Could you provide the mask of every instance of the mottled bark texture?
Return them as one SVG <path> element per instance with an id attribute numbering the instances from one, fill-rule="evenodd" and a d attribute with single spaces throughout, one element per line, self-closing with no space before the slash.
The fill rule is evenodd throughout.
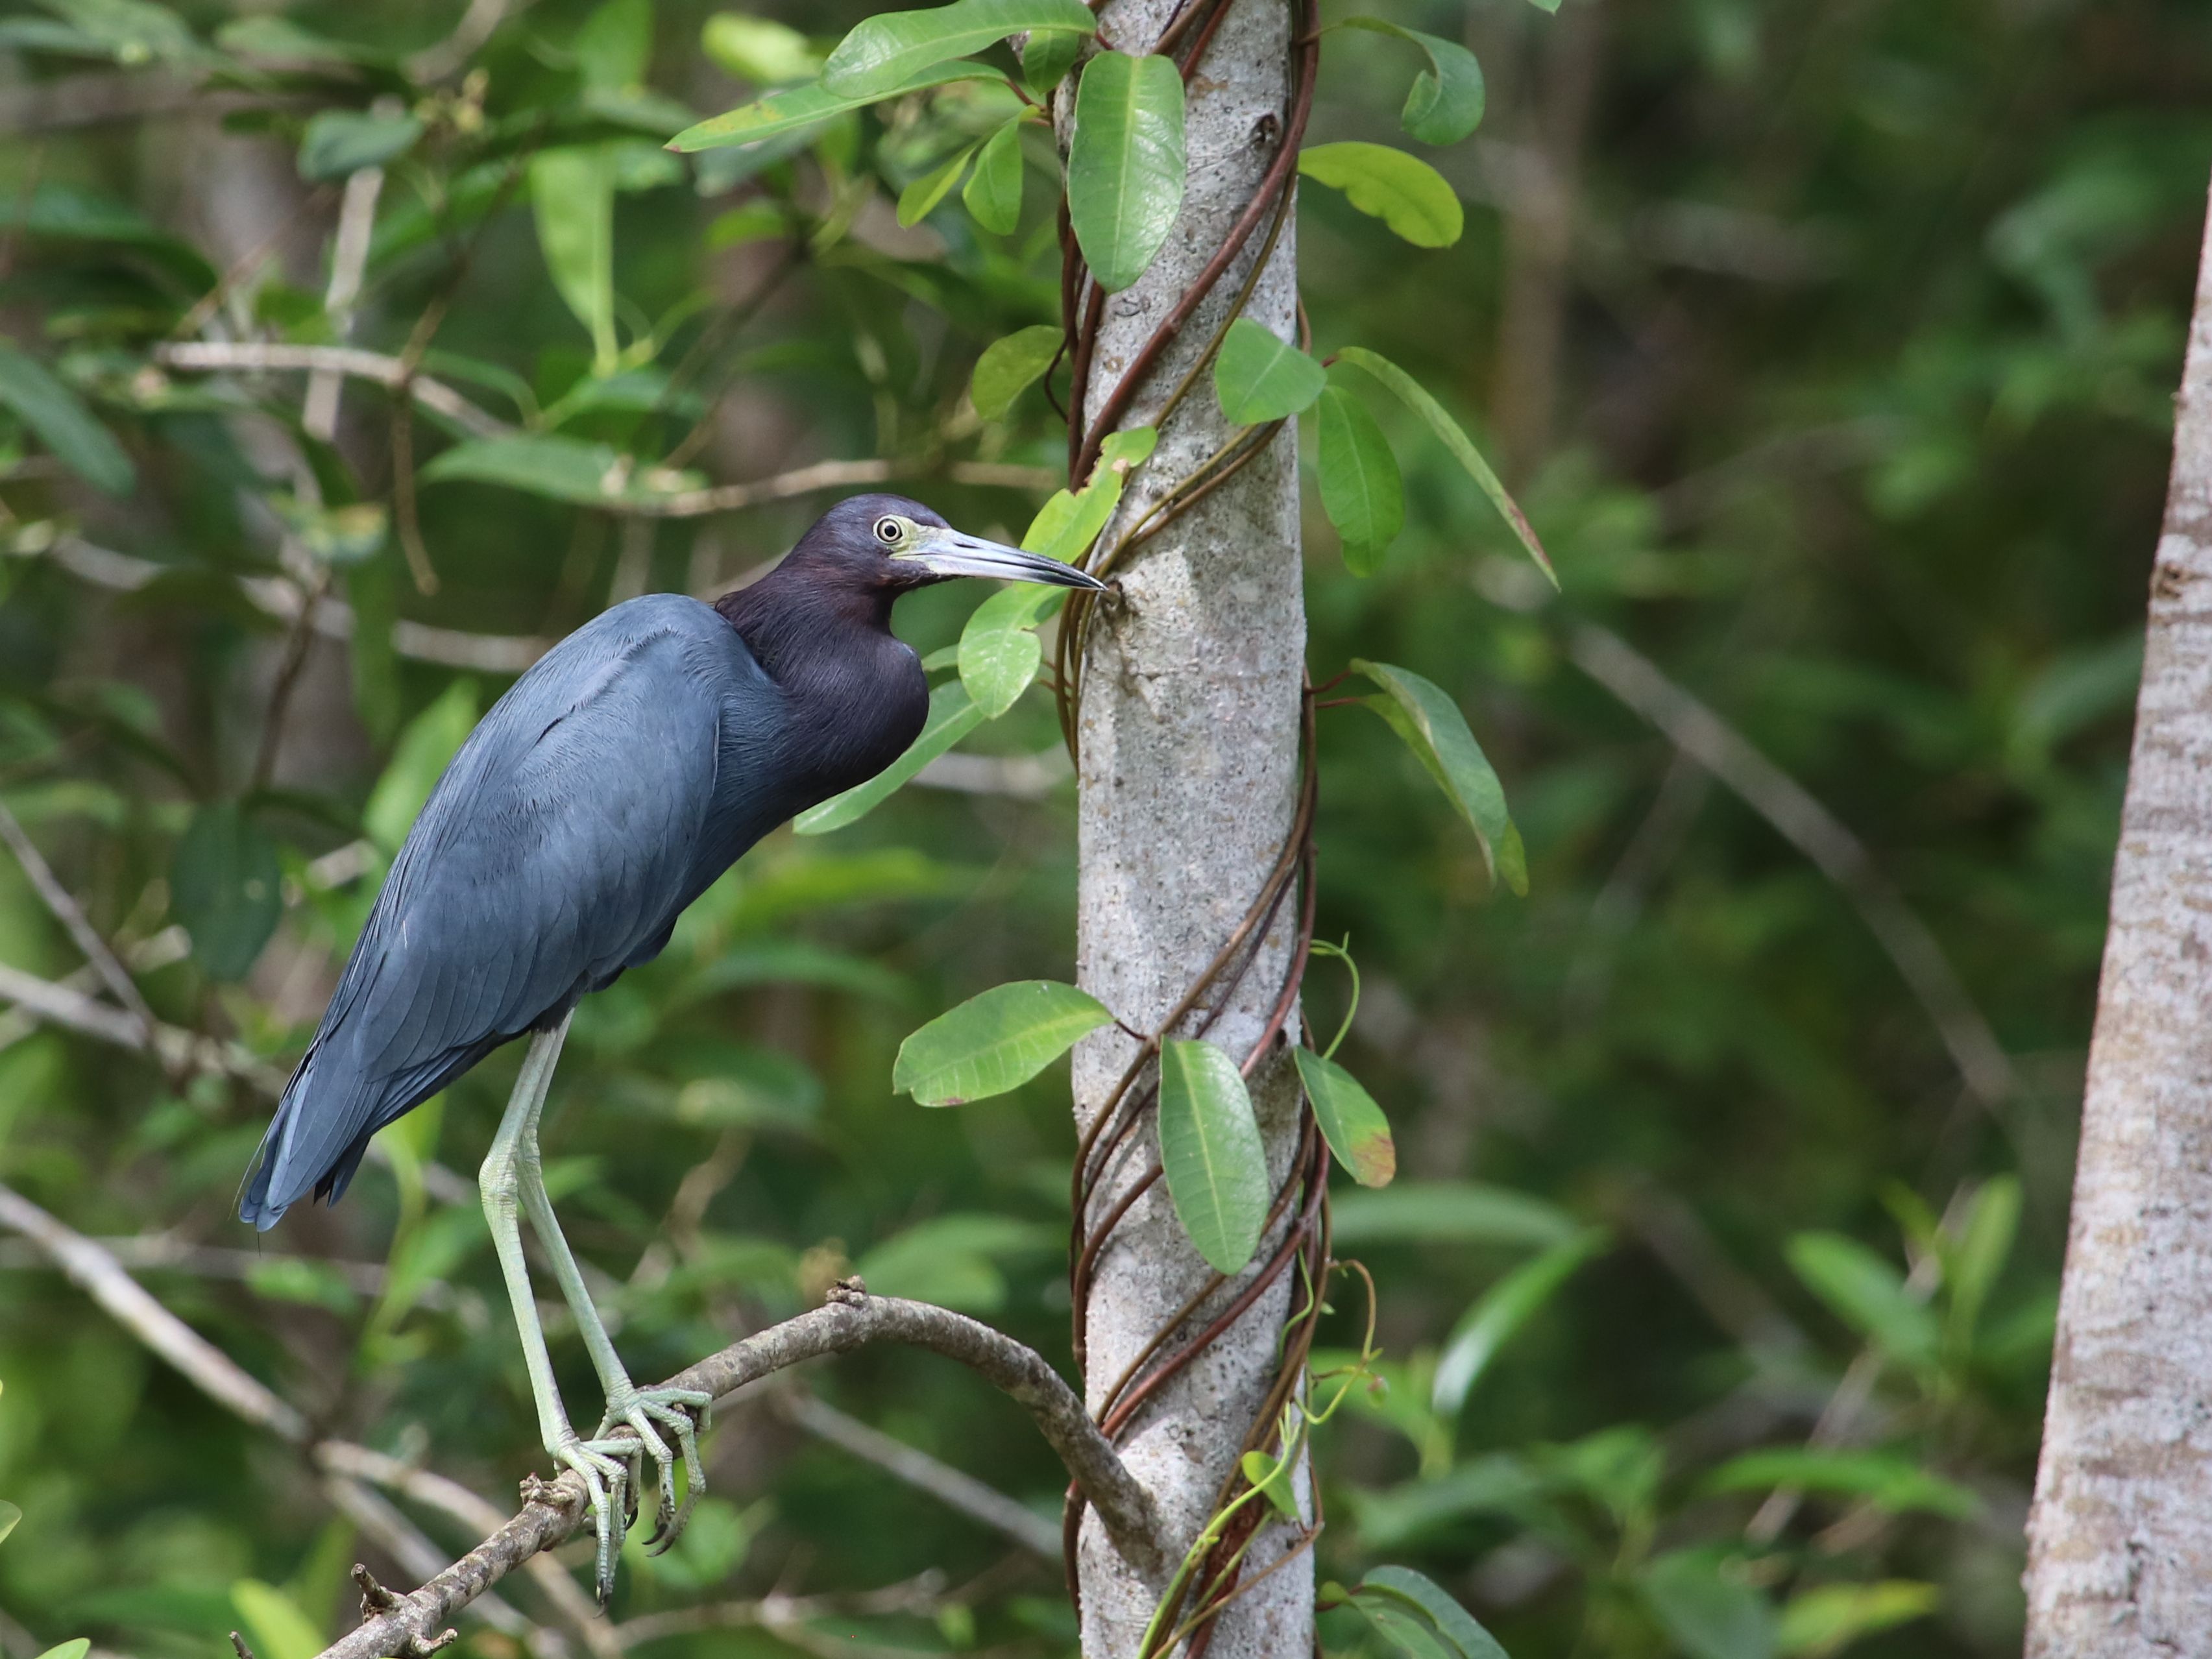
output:
<path id="1" fill-rule="evenodd" d="M 1082 983 L 1132 1026 L 1153 1030 L 1230 938 L 1274 865 L 1294 817 L 1304 641 L 1295 428 L 1288 424 L 1253 462 L 1134 552 L 1123 577 L 1126 604 L 1101 605 L 1085 662 L 1079 721 L 1080 859 L 1079 971 Z M 1223 240 L 1285 140 L 1291 13 L 1285 0 L 1234 0 L 1188 86 L 1188 188 L 1180 221 L 1155 263 L 1133 288 L 1108 298 L 1087 389 L 1093 411 Z M 1178 1559 L 1204 1524 L 1274 1376 L 1291 1285 L 1286 1274 L 1215 1344 L 1141 1409 L 1122 1442 L 1124 1459 L 1158 1505 L 1169 1557 Z M 1164 1184 L 1155 1184 L 1117 1225 L 1099 1263 L 1087 1317 L 1087 1389 L 1092 1408 L 1209 1274 L 1177 1224 Z M 1079 1559 L 1085 1659 L 1123 1659 L 1135 1652 L 1162 1586 L 1121 1559 L 1093 1518 L 1086 1520 Z M 1215 1659 L 1305 1654 L 1310 1649 L 1313 1593 L 1310 1556 L 1272 1575 L 1221 1617 L 1210 1651 Z M 1215 452 L 1231 434 L 1209 382 L 1200 384 L 1170 418 L 1152 461 L 1134 475 L 1123 525 Z M 1151 374 L 1121 425 L 1145 426 L 1222 325 L 1266 240 L 1264 223 Z M 1258 1039 L 1288 967 L 1297 907 L 1286 902 L 1250 972 L 1206 1035 L 1241 1062 Z M 1281 1182 L 1294 1154 L 1298 1094 L 1279 1048 L 1251 1079 L 1273 1181 Z M 1087 1127 L 1134 1052 L 1129 1038 L 1109 1029 L 1079 1047 L 1073 1072 L 1076 1115 Z M 1296 332 L 1294 226 L 1286 223 L 1244 313 L 1285 339 Z M 1145 52 L 1176 10 L 1172 0 L 1117 0 L 1103 10 L 1101 34 L 1122 50 Z M 1087 1223 L 1095 1226 L 1158 1155 L 1150 1113 L 1094 1196 Z M 1194 1333 L 1258 1270 L 1282 1237 L 1278 1228 L 1251 1266 L 1183 1328 Z M 1286 1532 L 1274 1525 L 1246 1558 L 1248 1580 L 1282 1554 Z"/>
<path id="2" fill-rule="evenodd" d="M 2030 1539 L 2028 1653 L 2032 1659 L 2148 1659 L 2212 1653 L 2212 237 L 2208 235 L 2181 392 L 2166 519 L 2151 578 L 2147 642 L 2087 1088 L 2051 1395 Z"/>

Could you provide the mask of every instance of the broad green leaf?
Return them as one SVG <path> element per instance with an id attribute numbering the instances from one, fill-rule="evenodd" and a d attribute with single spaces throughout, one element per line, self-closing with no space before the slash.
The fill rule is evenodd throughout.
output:
<path id="1" fill-rule="evenodd" d="M 325 1646 L 317 1625 L 283 1590 L 261 1581 L 245 1577 L 231 1585 L 232 1603 L 252 1637 L 252 1650 L 258 1659 L 315 1659 Z"/>
<path id="2" fill-rule="evenodd" d="M 1906 1291 L 1902 1275 L 1895 1267 L 1856 1241 L 1833 1232 L 1805 1232 L 1790 1238 L 1786 1253 L 1794 1272 L 1834 1313 L 1893 1360 L 1922 1370 L 1936 1363 L 1939 1329 L 1933 1311 Z"/>
<path id="3" fill-rule="evenodd" d="M 1894 1454 L 1870 1451 L 1828 1450 L 1787 1446 L 1750 1452 L 1732 1459 L 1705 1479 L 1706 1489 L 1717 1492 L 1753 1491 L 1786 1487 L 1862 1498 L 1890 1513 L 1923 1511 L 1954 1519 L 1965 1519 L 1982 1511 L 1982 1501 L 1970 1490 Z"/>
<path id="4" fill-rule="evenodd" d="M 1401 124 L 1407 134 L 1422 143 L 1443 147 L 1466 138 L 1479 125 L 1485 111 L 1486 92 L 1481 69 L 1474 55 L 1462 45 L 1377 18 L 1357 17 L 1345 20 L 1342 27 L 1395 36 L 1419 46 L 1428 57 L 1430 67 L 1416 76 L 1401 112 Z"/>
<path id="5" fill-rule="evenodd" d="M 1363 700 L 1399 733 L 1474 831 L 1492 873 L 1517 896 L 1527 893 L 1525 854 L 1507 810 L 1502 787 L 1455 702 L 1436 684 L 1405 669 L 1356 659 L 1352 665 L 1384 690 L 1386 696 Z"/>
<path id="6" fill-rule="evenodd" d="M 1022 48 L 1020 58 L 1024 81 L 1040 101 L 1048 101 L 1082 52 L 1085 37 L 1072 32 L 1058 31 L 1030 34 Z"/>
<path id="7" fill-rule="evenodd" d="M 235 18 L 216 28 L 212 38 L 219 49 L 234 55 L 290 68 L 388 64 L 392 60 L 380 50 L 319 34 L 278 15 L 259 14 Z"/>
<path id="8" fill-rule="evenodd" d="M 106 494 L 120 495 L 132 489 L 136 477 L 134 465 L 106 428 L 94 417 L 76 396 L 40 362 L 0 340 L 0 404 L 9 408 L 64 465 Z"/>
<path id="9" fill-rule="evenodd" d="M 20 1522 L 22 1517 L 22 1513 L 20 1508 L 11 1503 L 0 1501 L 0 1541 L 3 1541 Z"/>
<path id="10" fill-rule="evenodd" d="M 1018 226 L 1023 196 L 1024 167 L 1021 137 L 1022 118 L 1017 117 L 1005 123 L 981 147 L 973 174 L 962 192 L 963 202 L 980 226 L 996 234 L 1011 234 Z"/>
<path id="11" fill-rule="evenodd" d="M 1240 317 L 1231 324 L 1216 359 L 1213 375 L 1220 404 L 1228 419 L 1237 425 L 1255 425 L 1290 416 L 1310 406 L 1326 386 L 1326 372 L 1316 360 L 1251 319 Z"/>
<path id="12" fill-rule="evenodd" d="M 988 420 L 1002 419 L 1023 391 L 1045 374 L 1059 351 L 1063 337 L 1061 329 L 1053 325 L 1033 325 L 994 342 L 980 356 L 971 379 L 970 396 L 977 412 Z"/>
<path id="13" fill-rule="evenodd" d="M 1322 392 L 1317 412 L 1320 495 L 1327 515 L 1342 539 L 1342 554 L 1347 568 L 1355 575 L 1370 575 L 1404 525 L 1404 500 L 1401 474 L 1388 441 L 1372 414 L 1358 398 L 1332 386 Z"/>
<path id="14" fill-rule="evenodd" d="M 1137 281 L 1161 248 L 1179 216 L 1186 183 L 1183 82 L 1173 59 L 1158 55 L 1139 58 L 1109 50 L 1096 56 L 1085 66 L 1079 83 L 1067 167 L 1068 210 L 1074 235 L 1094 277 L 1109 293 L 1126 289 Z"/>
<path id="15" fill-rule="evenodd" d="M 613 264 L 613 203 L 616 182 L 615 153 L 611 146 L 595 145 L 542 149 L 530 159 L 529 175 L 534 215 L 541 250 L 557 292 L 592 335 L 595 371 L 611 373 L 620 355 L 614 323 Z"/>
<path id="16" fill-rule="evenodd" d="M 1364 1589 L 1353 1592 L 1351 1602 L 1395 1653 L 1407 1659 L 1462 1659 L 1456 1648 L 1419 1606 L 1392 1592 Z"/>
<path id="17" fill-rule="evenodd" d="M 1164 1044 L 1160 1064 L 1158 1114 L 1162 1159 L 1174 1209 L 1200 1254 L 1219 1272 L 1232 1275 L 1248 1264 L 1258 1244 L 1270 1197 L 1264 1147 L 1245 1084 L 1235 1061 L 1222 1049 L 1201 1040 L 1171 1040 Z"/>
<path id="18" fill-rule="evenodd" d="M 848 97 L 879 96 L 898 87 L 918 71 L 981 51 L 1016 33 L 1064 33 L 1079 38 L 1093 33 L 1096 20 L 1080 0 L 954 0 L 954 3 L 932 9 L 880 14 L 857 25 L 831 53 L 823 70 L 823 85 L 833 93 Z"/>
<path id="19" fill-rule="evenodd" d="M 1386 1116 L 1367 1091 L 1341 1066 L 1303 1046 L 1292 1048 L 1295 1063 L 1325 1139 L 1340 1164 L 1363 1187 L 1379 1188 L 1387 1185 L 1395 1175 L 1396 1164 L 1395 1146 Z"/>
<path id="20" fill-rule="evenodd" d="M 1035 629 L 1044 616 L 1064 603 L 1066 591 L 1027 584 L 1006 587 L 979 605 L 964 627 L 958 647 L 957 663 L 962 681 L 988 720 L 1005 714 L 1035 678 L 1041 661 L 1041 645 Z"/>
<path id="21" fill-rule="evenodd" d="M 902 191 L 896 205 L 896 221 L 902 227 L 911 227 L 927 216 L 952 190 L 976 150 L 974 145 L 961 149 L 943 164 L 916 179 Z"/>
<path id="22" fill-rule="evenodd" d="M 1468 1516 L 1518 1516 L 1552 1484 L 1522 1458 L 1505 1453 L 1472 1457 L 1435 1477 L 1352 1494 L 1364 1546 L 1387 1550 L 1415 1546 Z M 1418 1444 L 1435 1420 L 1425 1407 L 1406 1398 L 1413 1392 L 1409 1379 L 1394 1385 L 1380 1408 L 1355 1391 L 1347 1402 L 1366 1415 L 1398 1429 Z"/>
<path id="23" fill-rule="evenodd" d="M 580 505 L 606 507 L 647 504 L 680 491 L 701 487 L 704 481 L 696 472 L 636 468 L 632 459 L 609 446 L 551 434 L 519 434 L 461 443 L 442 453 L 421 470 L 424 483 L 464 480 L 501 485 Z"/>
<path id="24" fill-rule="evenodd" d="M 86 1659 L 90 1649 L 90 1639 L 86 1638 L 77 1638 L 56 1644 L 38 1656 L 36 1659 Z"/>
<path id="25" fill-rule="evenodd" d="M 949 1106 L 1006 1092 L 1037 1074 L 1090 1031 L 1111 1022 L 1112 1015 L 1102 1004 L 1075 987 L 1047 980 L 1003 984 L 971 998 L 910 1034 L 901 1045 L 892 1072 L 892 1086 L 926 1106 Z"/>
<path id="26" fill-rule="evenodd" d="M 1360 368 L 1379 380 L 1425 422 L 1470 475 L 1514 531 L 1525 549 L 1556 588 L 1559 583 L 1550 560 L 1522 512 L 1462 428 L 1427 391 L 1394 362 L 1364 348 L 1346 347 L 1336 355 L 1339 361 Z"/>
<path id="27" fill-rule="evenodd" d="M 311 118 L 305 129 L 296 162 L 301 179 L 318 181 L 343 178 L 360 169 L 383 167 L 410 149 L 424 131 L 421 121 L 410 114 L 380 114 L 349 110 L 323 110 Z"/>
<path id="28" fill-rule="evenodd" d="M 1653 1559 L 1640 1575 L 1639 1589 L 1654 1617 L 1674 1643 L 1691 1659 L 1771 1659 L 1776 1650 L 1776 1623 L 1772 1608 L 1760 1591 L 1705 1552 L 1678 1551 Z"/>
<path id="29" fill-rule="evenodd" d="M 363 830 L 370 841 L 388 856 L 397 853 L 444 771 L 477 724 L 479 709 L 475 683 L 463 678 L 452 683 L 439 697 L 407 724 L 363 811 Z"/>
<path id="30" fill-rule="evenodd" d="M 1426 162 L 1393 147 L 1350 140 L 1316 146 L 1299 153 L 1298 172 L 1318 183 L 1342 191 L 1353 207 L 1381 220 L 1403 240 L 1422 248 L 1445 248 L 1457 242 L 1463 229 L 1463 210 L 1449 184 Z"/>
<path id="31" fill-rule="evenodd" d="M 1948 1304 L 1946 1334 L 1954 1353 L 1967 1352 L 1984 1306 L 2012 1251 L 2022 1207 L 2022 1190 L 2018 1177 L 2007 1175 L 1990 1178 L 1977 1190 L 1954 1243 L 1944 1251 Z"/>
<path id="32" fill-rule="evenodd" d="M 233 801 L 201 805 L 173 852 L 171 872 L 171 908 L 191 938 L 193 952 L 211 978 L 229 982 L 246 977 L 282 916 L 282 873 L 276 847 Z"/>
<path id="33" fill-rule="evenodd" d="M 799 814 L 793 823 L 795 834 L 817 835 L 842 828 L 863 817 L 902 787 L 933 759 L 946 751 L 984 721 L 984 711 L 975 705 L 964 686 L 956 680 L 938 687 L 932 692 L 926 726 L 911 747 L 878 775 Z"/>
<path id="34" fill-rule="evenodd" d="M 1828 1659 L 1860 1638 L 1934 1613 L 1942 1601 L 1937 1585 L 1911 1581 L 1888 1580 L 1869 1583 L 1838 1583 L 1817 1587 L 1794 1595 L 1781 1611 L 1776 1650 L 1793 1659 Z"/>
<path id="35" fill-rule="evenodd" d="M 1605 1249 L 1610 1242 L 1606 1230 L 1594 1227 L 1549 1249 L 1510 1272 L 1478 1298 L 1453 1328 L 1439 1360 L 1431 1393 L 1433 1408 L 1448 1418 L 1459 1413 L 1472 1389 L 1502 1348 L 1556 1294 L 1576 1269 Z"/>
<path id="36" fill-rule="evenodd" d="M 605 91 L 635 88 L 643 82 L 651 56 L 653 18 L 653 0 L 604 0 L 587 15 L 574 37 L 570 47 L 586 88 Z"/>
<path id="37" fill-rule="evenodd" d="M 1065 1241 L 1045 1225 L 987 1213 L 953 1213 L 925 1221 L 869 1249 L 854 1265 L 872 1294 L 898 1296 L 979 1315 L 995 1314 L 1005 1304 L 1007 1284 L 996 1262 L 999 1257 L 1048 1250 Z"/>
<path id="38" fill-rule="evenodd" d="M 1395 1183 L 1389 1190 L 1351 1193 L 1334 1203 L 1333 1233 L 1337 1241 L 1353 1246 L 1395 1243 L 1436 1245 L 1503 1245 L 1543 1249 L 1579 1237 L 1582 1225 L 1570 1213 L 1541 1200 L 1504 1188 L 1468 1181 Z"/>
<path id="39" fill-rule="evenodd" d="M 1022 548 L 1072 563 L 1083 557 L 1114 514 L 1130 471 L 1151 455 L 1157 440 L 1156 428 L 1146 427 L 1114 433 L 1106 439 L 1091 478 L 1079 492 L 1058 491 L 1042 507 L 1023 537 Z"/>
<path id="40" fill-rule="evenodd" d="M 728 74 L 760 87 L 774 87 L 807 79 L 819 74 L 823 61 L 808 43 L 805 36 L 784 22 L 739 12 L 718 12 L 708 16 L 702 28 L 701 45 L 707 56 Z"/>
<path id="41" fill-rule="evenodd" d="M 392 638 L 398 617 L 398 572 L 395 560 L 385 557 L 351 566 L 344 570 L 344 594 L 354 612 L 355 627 L 349 647 L 352 686 L 357 713 L 372 739 L 380 747 L 390 741 L 399 723 L 402 708 L 402 690 L 398 654 Z"/>
<path id="42" fill-rule="evenodd" d="M 724 147 L 750 144 L 811 127 L 843 113 L 908 93 L 957 82 L 978 79 L 1005 82 L 1003 75 L 980 64 L 941 64 L 921 71 L 902 84 L 883 92 L 863 96 L 844 96 L 830 92 L 818 82 L 787 88 L 685 129 L 668 142 L 668 149 L 686 153 Z"/>
<path id="43" fill-rule="evenodd" d="M 1368 1571 L 1358 1591 L 1378 1591 L 1397 1596 L 1417 1606 L 1465 1659 L 1508 1659 L 1504 1650 L 1493 1637 L 1455 1599 L 1424 1575 L 1401 1566 L 1381 1566 Z"/>
<path id="44" fill-rule="evenodd" d="M 1293 1522 L 1301 1522 L 1291 1479 L 1297 1461 L 1295 1457 L 1277 1458 L 1260 1450 L 1245 1452 L 1239 1460 L 1240 1469 L 1248 1483 L 1283 1517 Z"/>

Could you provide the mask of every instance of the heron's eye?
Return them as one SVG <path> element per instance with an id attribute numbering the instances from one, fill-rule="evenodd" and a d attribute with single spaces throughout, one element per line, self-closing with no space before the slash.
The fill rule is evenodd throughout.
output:
<path id="1" fill-rule="evenodd" d="M 873 530 L 876 537 L 887 546 L 896 546 L 903 539 L 905 532 L 902 521 L 895 517 L 885 517 L 877 521 Z"/>

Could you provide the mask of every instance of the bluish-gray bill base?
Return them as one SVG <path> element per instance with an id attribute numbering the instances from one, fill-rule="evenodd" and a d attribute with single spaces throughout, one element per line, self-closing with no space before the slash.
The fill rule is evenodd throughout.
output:
<path id="1" fill-rule="evenodd" d="M 661 952 L 681 912 L 764 834 L 796 814 L 877 775 L 922 731 L 929 691 L 919 659 L 889 628 L 900 594 L 954 576 L 988 576 L 1097 590 L 1103 584 L 1068 564 L 957 532 L 925 506 L 895 495 L 847 499 L 816 522 L 772 573 L 712 604 L 663 593 L 619 604 L 559 643 L 498 701 L 450 763 L 398 854 L 318 1030 L 285 1091 L 244 1189 L 240 1218 L 265 1231 L 309 1194 L 335 1204 L 354 1176 L 371 1137 L 502 1045 L 528 1033 L 530 1049 L 479 1177 L 483 1200 L 520 1334 L 545 1449 L 586 1482 L 598 1537 L 596 1589 L 605 1604 L 642 1452 L 659 1476 L 653 1548 L 674 1542 L 704 1481 L 695 1440 L 709 1400 L 697 1392 L 636 1388 L 622 1364 L 556 1221 L 539 1167 L 538 1121 L 569 1019 L 579 1000 Z M 558 1395 L 528 1279 L 519 1227 L 526 1215 L 550 1261 L 605 1392 L 605 1413 L 592 1437 L 578 1436 Z M 688 1484 L 679 1507 L 672 1468 L 680 1455 Z"/>

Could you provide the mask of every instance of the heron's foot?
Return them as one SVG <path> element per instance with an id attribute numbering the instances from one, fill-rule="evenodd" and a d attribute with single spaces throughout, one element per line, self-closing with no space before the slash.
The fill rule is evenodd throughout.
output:
<path id="1" fill-rule="evenodd" d="M 627 1459 L 635 1457 L 639 1448 L 629 1442 L 583 1441 L 571 1431 L 563 1438 L 548 1445 L 547 1450 L 557 1462 L 578 1473 L 586 1486 L 597 1543 L 595 1556 L 595 1590 L 602 1612 L 611 1601 L 620 1548 L 632 1510 L 625 1502 L 626 1492 L 634 1492 L 636 1475 Z"/>
<path id="2" fill-rule="evenodd" d="M 638 1443 L 654 1462 L 659 1478 L 659 1501 L 654 1533 L 647 1547 L 656 1555 L 672 1547 L 682 1534 L 693 1506 L 705 1486 L 704 1468 L 696 1447 L 696 1432 L 705 1427 L 713 1395 L 697 1389 L 638 1387 L 617 1388 L 610 1395 L 598 1437 L 603 1441 L 617 1424 L 627 1425 L 638 1436 Z M 673 1468 L 678 1455 L 685 1473 L 685 1492 L 679 1506 L 675 1492 Z M 672 1454 L 659 1430 L 665 1430 L 676 1441 L 677 1451 Z"/>

